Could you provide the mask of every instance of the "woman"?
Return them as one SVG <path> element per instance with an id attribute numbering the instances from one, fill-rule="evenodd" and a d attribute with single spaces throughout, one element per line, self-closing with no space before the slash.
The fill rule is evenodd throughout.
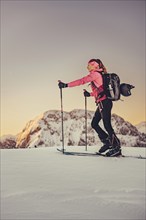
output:
<path id="1" fill-rule="evenodd" d="M 107 156 L 116 156 L 121 154 L 120 142 L 115 133 L 113 128 L 111 124 L 111 113 L 112 107 L 113 105 L 112 100 L 108 99 L 104 93 L 103 85 L 103 81 L 101 73 L 102 73 L 106 74 L 107 72 L 105 67 L 101 61 L 100 59 L 91 59 L 88 63 L 87 70 L 88 68 L 89 73 L 88 75 L 80 79 L 71 82 L 66 84 L 60 81 L 58 85 L 60 89 L 62 88 L 79 86 L 90 82 L 91 87 L 92 91 L 91 93 L 85 90 L 84 92 L 84 96 L 88 97 L 90 96 L 94 96 L 96 104 L 98 106 L 94 116 L 91 123 L 92 128 L 96 131 L 99 137 L 99 138 L 104 145 L 100 148 L 99 153 L 102 153 L 108 150 L 106 153 Z M 106 133 L 99 125 L 99 123 L 101 119 L 103 120 L 103 124 L 106 131 Z"/>

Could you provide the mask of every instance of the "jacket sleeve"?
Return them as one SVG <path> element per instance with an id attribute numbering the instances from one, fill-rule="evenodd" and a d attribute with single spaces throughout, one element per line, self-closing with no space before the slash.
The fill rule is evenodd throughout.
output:
<path id="1" fill-rule="evenodd" d="M 68 87 L 73 87 L 83 85 L 90 82 L 94 80 L 92 76 L 89 74 L 88 75 L 82 78 L 68 83 Z"/>
<path id="2" fill-rule="evenodd" d="M 94 96 L 94 92 L 92 92 L 91 91 L 90 96 Z"/>

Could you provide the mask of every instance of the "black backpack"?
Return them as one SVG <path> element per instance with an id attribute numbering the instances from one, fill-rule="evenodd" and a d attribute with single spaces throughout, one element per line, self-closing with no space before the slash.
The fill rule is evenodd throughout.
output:
<path id="1" fill-rule="evenodd" d="M 115 101 L 119 100 L 121 95 L 125 96 L 129 96 L 131 95 L 131 91 L 130 90 L 135 87 L 129 84 L 124 83 L 120 84 L 120 80 L 119 76 L 115 73 L 101 73 L 103 80 L 103 87 L 104 91 L 99 94 L 99 97 L 103 97 L 101 96 L 106 95 L 108 99 L 112 99 L 110 100 Z"/>

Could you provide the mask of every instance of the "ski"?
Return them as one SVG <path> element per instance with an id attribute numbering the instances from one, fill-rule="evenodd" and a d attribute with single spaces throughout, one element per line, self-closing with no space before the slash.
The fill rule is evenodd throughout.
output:
<path id="1" fill-rule="evenodd" d="M 131 156 L 133 155 L 129 156 L 131 155 L 125 155 L 121 154 L 123 155 L 112 156 L 108 156 L 102 153 L 97 152 L 96 155 L 106 157 L 114 157 L 119 158 L 117 157 L 121 158 L 119 157 L 130 158 L 142 159 L 146 159 L 146 157 L 140 156 L 142 155 L 136 156 Z"/>
<path id="2" fill-rule="evenodd" d="M 65 151 L 64 149 L 64 153 L 62 149 L 59 149 L 57 148 L 58 151 L 61 152 L 66 155 L 79 156 L 92 156 L 99 157 L 97 156 L 101 157 L 99 156 L 110 158 L 129 158 L 142 159 L 146 159 L 146 157 L 140 156 L 142 155 L 137 156 L 123 155 L 114 156 L 110 156 L 110 157 L 105 155 L 105 154 L 97 152 L 93 153 L 85 152 L 73 152 Z"/>
<path id="3" fill-rule="evenodd" d="M 86 152 L 88 153 L 84 152 L 73 152 L 65 151 L 64 149 L 64 154 L 66 155 L 70 155 L 81 156 L 97 156 L 97 154 L 96 153 L 92 153 Z M 59 149 L 57 148 L 58 151 L 63 153 L 63 150 L 61 149 Z"/>
<path id="4" fill-rule="evenodd" d="M 65 149 L 62 148 L 62 149 L 57 148 L 57 151 L 64 153 L 65 153 Z"/>

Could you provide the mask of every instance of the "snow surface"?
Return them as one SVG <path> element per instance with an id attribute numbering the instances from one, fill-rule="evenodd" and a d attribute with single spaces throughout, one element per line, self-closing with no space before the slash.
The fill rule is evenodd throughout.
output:
<path id="1" fill-rule="evenodd" d="M 132 219 L 142 220 L 146 219 L 145 205 L 145 170 L 146 160 L 130 158 L 110 158 L 86 156 L 70 156 L 64 155 L 56 150 L 56 147 L 49 148 L 45 148 L 12 149 L 7 150 L 5 149 L 1 150 L 1 220 L 16 219 L 23 220 L 40 219 L 91 219 L 134 220 Z M 140 155 L 145 156 L 146 150 L 145 148 L 131 148 L 125 147 L 123 150 L 123 154 L 130 155 Z M 73 151 L 85 152 L 85 147 L 72 147 L 67 147 L 68 151 Z M 88 148 L 88 152 L 94 152 L 98 150 L 97 147 L 90 146 Z"/>

